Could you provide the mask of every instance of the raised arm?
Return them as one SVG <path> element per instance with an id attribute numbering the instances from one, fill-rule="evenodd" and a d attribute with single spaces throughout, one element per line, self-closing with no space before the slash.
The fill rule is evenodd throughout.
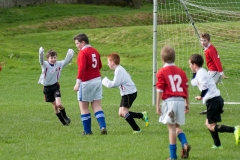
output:
<path id="1" fill-rule="evenodd" d="M 68 49 L 66 56 L 63 62 L 63 67 L 64 67 L 71 62 L 73 55 L 74 55 L 74 51 L 72 49 Z"/>
<path id="2" fill-rule="evenodd" d="M 44 51 L 43 47 L 40 47 L 39 50 L 39 62 L 41 66 L 43 66 L 44 60 Z"/>

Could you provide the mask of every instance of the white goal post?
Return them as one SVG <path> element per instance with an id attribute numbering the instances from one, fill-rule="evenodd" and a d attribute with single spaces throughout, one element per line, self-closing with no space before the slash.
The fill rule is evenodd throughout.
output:
<path id="1" fill-rule="evenodd" d="M 185 70 L 189 79 L 192 75 L 187 62 L 190 56 L 194 53 L 198 53 L 203 54 L 203 50 L 200 44 L 199 38 L 201 33 L 206 32 L 210 34 L 211 38 L 211 43 L 216 47 L 221 58 L 222 63 L 225 75 L 230 78 L 221 82 L 217 87 L 219 88 L 226 104 L 240 104 L 240 73 L 238 73 L 240 69 L 240 18 L 240 0 L 154 0 L 153 3 L 153 71 L 152 94 L 152 104 L 156 105 L 156 75 L 158 67 L 162 66 L 160 61 L 159 52 L 164 45 L 169 45 L 173 47 L 177 53 L 175 64 Z M 200 103 L 194 100 L 193 96 L 200 93 L 196 88 L 189 86 L 190 103 Z M 203 67 L 207 69 L 206 66 Z"/>

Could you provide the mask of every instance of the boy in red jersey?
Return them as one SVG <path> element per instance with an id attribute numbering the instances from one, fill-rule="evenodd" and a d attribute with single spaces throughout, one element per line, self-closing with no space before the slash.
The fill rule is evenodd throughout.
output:
<path id="1" fill-rule="evenodd" d="M 217 85 L 220 81 L 221 83 L 221 78 L 225 79 L 229 78 L 225 76 L 223 71 L 222 66 L 220 59 L 220 56 L 219 56 L 217 51 L 215 47 L 210 43 L 210 35 L 207 33 L 202 33 L 200 38 L 202 47 L 204 48 L 204 53 L 206 61 L 206 64 L 208 69 L 208 73 L 214 80 Z M 200 114 L 206 114 L 207 110 L 202 111 L 204 112 L 200 112 Z"/>
<path id="2" fill-rule="evenodd" d="M 175 53 L 174 49 L 166 45 L 161 51 L 160 57 L 163 62 L 164 66 L 158 70 L 157 75 L 157 84 L 156 82 L 157 93 L 156 112 L 160 115 L 159 122 L 162 122 L 163 124 L 167 124 L 169 132 L 169 143 L 170 156 L 169 160 L 177 159 L 176 150 L 177 152 L 176 137 L 178 137 L 182 145 L 181 158 L 189 158 L 189 152 L 191 148 L 187 141 L 186 137 L 183 131 L 179 126 L 185 124 L 185 113 L 188 113 L 189 109 L 188 98 L 188 80 L 185 72 L 174 64 L 175 60 Z M 160 103 L 162 99 L 162 104 Z"/>
<path id="3" fill-rule="evenodd" d="M 101 58 L 100 60 L 100 55 L 96 49 L 92 47 L 89 43 L 88 37 L 84 34 L 78 34 L 78 35 L 74 37 L 74 41 L 79 51 L 77 59 L 78 69 L 77 78 L 76 83 L 74 87 L 74 91 L 77 91 L 77 96 L 78 98 L 81 115 L 80 116 L 82 121 L 83 127 L 84 128 L 83 135 L 90 135 L 92 134 L 91 125 L 91 117 L 89 109 L 89 103 L 91 103 L 92 108 L 95 114 L 95 116 L 97 120 L 100 127 L 100 131 L 102 135 L 106 135 L 107 133 L 105 120 L 105 116 L 103 110 L 101 106 L 102 93 L 102 89 L 101 76 L 100 70 L 102 67 Z"/>

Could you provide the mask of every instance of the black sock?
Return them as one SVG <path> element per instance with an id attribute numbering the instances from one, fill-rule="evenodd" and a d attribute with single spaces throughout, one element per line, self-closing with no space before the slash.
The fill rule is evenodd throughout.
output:
<path id="1" fill-rule="evenodd" d="M 127 121 L 134 131 L 140 131 L 140 129 L 138 125 L 136 123 L 132 116 L 128 113 L 124 116 L 124 117 L 126 121 Z"/>
<path id="2" fill-rule="evenodd" d="M 66 114 L 65 107 L 64 109 L 60 110 L 61 113 L 64 118 L 68 117 L 67 116 Z"/>
<path id="3" fill-rule="evenodd" d="M 139 119 L 143 118 L 143 114 L 142 113 L 138 113 L 129 111 L 129 114 L 134 118 L 138 118 Z"/>
<path id="4" fill-rule="evenodd" d="M 211 135 L 214 142 L 214 145 L 218 147 L 219 146 L 221 146 L 221 143 L 219 137 L 218 132 L 214 132 L 210 130 L 209 130 Z"/>
<path id="5" fill-rule="evenodd" d="M 61 112 L 55 114 L 57 115 L 57 116 L 63 125 L 67 125 L 67 124 L 64 119 Z"/>
<path id="6" fill-rule="evenodd" d="M 235 128 L 233 127 L 222 125 L 216 125 L 214 128 L 215 132 L 226 132 L 233 133 L 235 130 Z"/>

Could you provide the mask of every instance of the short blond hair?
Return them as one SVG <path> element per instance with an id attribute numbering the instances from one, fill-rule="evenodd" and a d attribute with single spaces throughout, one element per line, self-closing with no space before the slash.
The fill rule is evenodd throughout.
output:
<path id="1" fill-rule="evenodd" d="M 162 48 L 160 55 L 162 59 L 165 63 L 174 63 L 175 61 L 175 51 L 172 47 L 168 46 L 166 46 Z"/>

